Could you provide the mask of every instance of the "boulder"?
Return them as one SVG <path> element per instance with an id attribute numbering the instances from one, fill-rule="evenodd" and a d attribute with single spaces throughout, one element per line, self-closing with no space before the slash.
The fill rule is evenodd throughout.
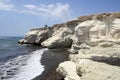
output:
<path id="1" fill-rule="evenodd" d="M 57 69 L 57 72 L 61 73 L 65 78 L 63 79 L 68 80 L 83 80 L 81 79 L 80 79 L 79 75 L 77 73 L 76 67 L 77 68 L 75 63 L 70 61 L 65 61 L 67 62 L 64 62 L 60 64 L 59 65 Z"/>
<path id="2" fill-rule="evenodd" d="M 22 39 L 17 42 L 20 44 L 24 44 L 25 39 Z"/>

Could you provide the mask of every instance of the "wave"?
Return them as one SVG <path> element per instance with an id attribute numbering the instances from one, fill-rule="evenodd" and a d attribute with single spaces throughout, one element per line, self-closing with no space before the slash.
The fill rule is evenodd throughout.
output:
<path id="1" fill-rule="evenodd" d="M 6 39 L 8 37 L 2 36 L 0 36 L 0 39 Z"/>
<path id="2" fill-rule="evenodd" d="M 8 70 L 4 73 L 6 73 L 6 72 L 10 74 L 8 75 L 4 74 L 2 74 L 7 76 L 5 77 L 3 77 L 3 80 L 5 79 L 6 80 L 30 80 L 41 74 L 44 70 L 44 66 L 43 65 L 42 66 L 40 62 L 43 52 L 48 49 L 45 49 L 47 48 L 43 49 L 37 50 L 33 52 L 28 55 L 23 55 L 19 56 L 16 58 L 12 60 L 9 60 L 6 64 L 5 62 L 4 66 L 2 66 L 0 67 L 2 71 L 2 67 L 3 67 L 3 70 L 7 69 L 5 70 Z M 9 75 L 12 75 L 12 77 L 9 77 Z M 10 67 L 6 69 L 6 66 L 8 67 Z M 0 78 L 2 79 L 2 77 Z M 5 66 L 5 69 L 4 68 Z"/>

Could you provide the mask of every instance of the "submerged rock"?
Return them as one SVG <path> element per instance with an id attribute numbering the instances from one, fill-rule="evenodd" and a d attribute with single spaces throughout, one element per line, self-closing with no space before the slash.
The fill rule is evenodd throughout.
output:
<path id="1" fill-rule="evenodd" d="M 17 42 L 20 44 L 24 44 L 25 39 L 22 39 Z"/>

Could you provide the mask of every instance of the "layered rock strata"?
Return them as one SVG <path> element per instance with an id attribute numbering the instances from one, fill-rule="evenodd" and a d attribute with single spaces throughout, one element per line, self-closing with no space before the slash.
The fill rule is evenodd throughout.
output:
<path id="1" fill-rule="evenodd" d="M 69 51 L 72 53 L 77 53 L 75 54 L 70 54 L 70 61 L 67 61 L 60 64 L 59 65 L 57 69 L 57 71 L 65 77 L 64 79 L 67 80 L 119 80 L 120 78 L 120 53 L 120 12 L 115 12 L 117 13 L 107 13 L 92 15 L 79 17 L 75 20 L 69 21 L 65 23 L 53 25 L 52 27 L 36 29 L 31 30 L 31 31 L 26 34 L 25 39 L 20 40 L 19 43 L 32 44 L 39 44 L 43 46 L 43 47 L 52 48 L 69 48 Z"/>

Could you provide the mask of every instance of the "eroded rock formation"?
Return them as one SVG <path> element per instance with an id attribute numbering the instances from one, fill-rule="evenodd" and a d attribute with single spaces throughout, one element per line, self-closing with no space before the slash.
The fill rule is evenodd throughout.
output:
<path id="1" fill-rule="evenodd" d="M 39 44 L 40 46 L 41 42 L 42 42 L 49 38 L 52 34 L 52 30 L 48 28 L 41 28 L 37 29 L 32 29 L 27 33 L 25 34 L 25 38 L 18 41 L 18 43 L 25 44 Z"/>
<path id="2" fill-rule="evenodd" d="M 72 43 L 72 41 L 71 37 L 74 33 L 75 26 L 78 25 L 79 21 L 80 20 L 75 20 L 71 21 L 66 22 L 68 23 L 56 24 L 51 27 L 45 28 L 43 28 L 33 29 L 27 33 L 26 32 L 25 38 L 18 41 L 18 43 L 23 44 L 36 44 L 44 46 L 42 47 L 53 48 L 66 48 L 71 47 Z"/>
<path id="3" fill-rule="evenodd" d="M 87 20 L 81 23 L 75 27 L 75 33 L 72 38 L 73 42 L 73 43 L 72 47 L 70 51 L 74 53 L 77 53 L 79 49 L 92 47 L 94 46 L 109 47 L 115 44 L 116 44 L 116 45 L 120 43 L 120 34 L 119 36 L 120 30 L 119 32 L 120 24 L 120 19 L 115 17 L 114 18 L 114 14 L 109 14 L 109 17 L 107 14 L 103 14 L 102 16 L 102 20 L 101 18 L 100 20 L 96 18 L 98 17 L 97 15 L 93 16 L 93 19 L 91 20 Z"/>
<path id="4" fill-rule="evenodd" d="M 42 42 L 42 45 L 47 47 L 54 48 L 66 47 L 73 46 L 72 47 L 70 51 L 74 53 L 78 53 L 76 52 L 81 48 L 89 48 L 89 46 L 103 46 L 107 44 L 109 46 L 113 46 L 111 45 L 115 43 L 119 44 L 120 32 L 120 13 L 118 12 L 114 13 L 106 13 L 93 15 L 87 16 L 78 17 L 78 19 L 66 22 L 67 23 L 57 24 L 53 25 L 52 27 L 44 28 L 33 29 L 26 34 L 24 39 L 20 40 L 19 43 L 32 44 L 41 44 Z M 71 46 L 71 41 L 72 43 L 72 45 Z M 68 44 L 63 44 L 66 43 Z M 68 43 L 69 41 L 70 43 Z M 72 38 L 72 41 L 71 40 Z"/>
<path id="5" fill-rule="evenodd" d="M 73 31 L 71 29 L 67 28 L 60 28 L 60 29 L 54 32 L 51 38 L 48 39 L 41 43 L 41 44 L 43 47 L 54 48 L 63 48 L 70 47 L 72 43 L 72 40 L 69 38 L 73 35 Z"/>
<path id="6" fill-rule="evenodd" d="M 67 80 L 119 80 L 120 78 L 120 12 L 115 12 L 117 13 L 106 13 L 93 15 L 78 17 L 78 19 L 66 22 L 67 23 L 53 25 L 53 26 L 48 28 L 34 29 L 27 33 L 25 37 L 26 38 L 19 41 L 21 43 L 40 44 L 44 47 L 51 48 L 69 48 L 69 51 L 72 53 L 77 53 L 75 54 L 70 54 L 69 59 L 70 57 L 70 61 L 66 61 L 58 65 L 57 71 L 65 77 L 64 79 Z"/>
<path id="7" fill-rule="evenodd" d="M 101 47 L 93 47 L 89 49 L 83 49 L 79 50 L 78 54 L 70 54 L 70 61 L 66 61 L 62 63 L 58 66 L 57 71 L 62 74 L 65 78 L 65 80 L 119 80 L 120 72 L 120 62 L 119 64 L 120 60 L 120 46 L 116 46 L 112 47 L 109 47 L 105 48 Z M 75 66 L 71 66 L 71 64 L 73 65 Z M 73 71 L 73 75 L 72 72 L 69 71 Z"/>

